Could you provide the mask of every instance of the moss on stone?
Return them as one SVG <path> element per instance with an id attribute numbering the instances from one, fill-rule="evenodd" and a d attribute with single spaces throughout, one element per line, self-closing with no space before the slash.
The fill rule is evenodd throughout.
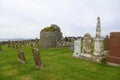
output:
<path id="1" fill-rule="evenodd" d="M 45 31 L 43 32 L 48 32 L 49 31 L 54 32 L 55 30 L 56 29 L 52 26 L 48 27 L 47 27 L 42 30 L 42 32 Z"/>

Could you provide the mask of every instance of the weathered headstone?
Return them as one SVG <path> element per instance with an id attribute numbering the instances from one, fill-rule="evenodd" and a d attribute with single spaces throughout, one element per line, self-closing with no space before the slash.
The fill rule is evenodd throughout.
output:
<path id="1" fill-rule="evenodd" d="M 120 65 L 120 32 L 111 32 L 110 35 L 110 51 L 109 49 L 110 52 L 107 58 L 107 63 L 110 64 L 116 64 Z"/>
<path id="2" fill-rule="evenodd" d="M 22 44 L 19 44 L 19 48 L 21 49 L 22 48 Z"/>
<path id="3" fill-rule="evenodd" d="M 91 44 L 92 39 L 90 33 L 89 35 L 88 33 L 84 35 L 82 42 L 82 52 L 80 56 L 81 59 L 90 60 L 92 56 L 92 51 L 91 53 L 92 49 Z"/>
<path id="4" fill-rule="evenodd" d="M 12 41 L 10 40 L 8 40 L 8 47 L 11 48 L 13 47 Z"/>
<path id="5" fill-rule="evenodd" d="M 109 46 L 110 42 L 109 44 L 109 38 L 107 34 L 106 37 L 104 40 L 104 49 L 105 51 L 109 51 Z"/>
<path id="6" fill-rule="evenodd" d="M 36 45 L 32 42 L 31 41 L 30 45 L 32 48 Z"/>
<path id="7" fill-rule="evenodd" d="M 15 48 L 15 42 L 13 42 L 13 48 Z"/>
<path id="8" fill-rule="evenodd" d="M 101 29 L 100 22 L 100 18 L 98 16 L 97 20 L 96 31 L 96 35 L 94 43 L 94 55 L 96 55 L 97 56 L 102 54 L 102 53 L 103 47 L 102 49 L 103 45 L 102 47 L 103 41 L 103 39 L 101 37 Z"/>
<path id="9" fill-rule="evenodd" d="M 18 59 L 21 63 L 25 64 L 26 62 L 25 55 L 24 57 L 24 52 L 22 50 L 18 50 Z"/>
<path id="10" fill-rule="evenodd" d="M 16 45 L 16 49 L 20 48 L 19 47 L 17 42 Z"/>
<path id="11" fill-rule="evenodd" d="M 84 37 L 83 38 L 83 46 L 82 53 L 92 54 L 91 53 L 92 49 L 91 48 L 91 39 L 92 41 L 91 35 L 87 33 L 87 35 L 86 33 Z"/>
<path id="12" fill-rule="evenodd" d="M 43 68 L 42 63 L 39 51 L 37 48 L 32 48 L 32 54 L 33 52 L 34 61 L 37 69 L 38 68 L 42 68 L 42 66 Z"/>
<path id="13" fill-rule="evenodd" d="M 77 39 L 79 40 L 75 40 L 74 43 L 74 52 L 73 56 L 75 57 L 79 57 L 81 52 L 81 39 Z"/>
<path id="14" fill-rule="evenodd" d="M 35 40 L 35 44 L 38 44 L 39 43 L 39 39 L 37 37 Z"/>
<path id="15" fill-rule="evenodd" d="M 101 39 L 95 39 L 94 46 L 94 55 L 101 55 L 102 54 L 102 50 L 103 50 L 102 46 L 103 42 L 102 44 L 103 40 Z"/>

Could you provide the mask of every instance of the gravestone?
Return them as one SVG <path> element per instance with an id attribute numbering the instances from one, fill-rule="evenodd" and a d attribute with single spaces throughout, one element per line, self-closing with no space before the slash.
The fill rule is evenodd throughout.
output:
<path id="1" fill-rule="evenodd" d="M 25 55 L 24 57 L 24 52 L 22 50 L 18 50 L 18 59 L 21 63 L 25 64 L 26 62 Z"/>
<path id="2" fill-rule="evenodd" d="M 30 44 L 30 45 L 32 49 L 35 45 L 32 41 Z"/>
<path id="3" fill-rule="evenodd" d="M 13 42 L 13 48 L 15 48 L 15 42 Z"/>
<path id="4" fill-rule="evenodd" d="M 16 47 L 17 50 L 19 48 L 19 46 L 17 41 L 15 48 Z"/>
<path id="5" fill-rule="evenodd" d="M 35 44 L 38 44 L 39 43 L 39 39 L 37 37 L 35 40 Z"/>
<path id="6" fill-rule="evenodd" d="M 106 37 L 104 40 L 104 51 L 109 51 L 109 38 L 107 34 Z"/>
<path id="7" fill-rule="evenodd" d="M 22 48 L 22 44 L 19 44 L 19 48 L 21 49 Z"/>
<path id="8" fill-rule="evenodd" d="M 92 56 L 92 51 L 91 53 L 92 49 L 91 44 L 92 39 L 90 34 L 86 33 L 84 36 L 82 42 L 83 40 L 82 45 L 82 52 L 80 56 L 80 58 L 86 60 L 90 60 Z"/>
<path id="9" fill-rule="evenodd" d="M 102 53 L 103 47 L 102 49 L 103 45 L 102 47 L 103 41 L 103 39 L 95 39 L 94 46 L 94 55 L 102 55 Z"/>
<path id="10" fill-rule="evenodd" d="M 77 39 L 79 40 L 75 40 L 74 43 L 74 52 L 73 56 L 75 57 L 79 57 L 81 52 L 81 39 Z"/>
<path id="11" fill-rule="evenodd" d="M 91 39 L 92 41 L 91 35 L 87 33 L 87 34 L 84 35 L 83 40 L 83 46 L 82 53 L 89 54 L 91 54 L 92 49 L 91 48 Z"/>
<path id="12" fill-rule="evenodd" d="M 110 48 L 109 52 L 110 52 L 107 58 L 107 63 L 110 64 L 116 64 L 120 65 L 120 32 L 111 32 L 110 35 Z"/>
<path id="13" fill-rule="evenodd" d="M 103 38 L 101 38 L 101 31 L 100 18 L 98 16 L 97 20 L 96 31 L 96 36 L 94 40 L 94 52 L 92 56 L 92 60 L 96 62 L 101 63 L 103 58 L 104 58 L 103 55 L 104 55 L 103 48 Z"/>
<path id="14" fill-rule="evenodd" d="M 32 48 L 32 50 L 34 61 L 37 69 L 38 68 L 42 68 L 43 67 L 42 64 L 40 54 L 38 49 L 36 48 Z"/>
<path id="15" fill-rule="evenodd" d="M 102 55 L 102 53 L 103 47 L 102 49 L 103 45 L 102 47 L 103 41 L 103 39 L 101 37 L 101 29 L 100 22 L 100 18 L 98 16 L 97 20 L 96 31 L 96 35 L 94 43 L 94 55 L 99 56 L 97 55 Z"/>
<path id="16" fill-rule="evenodd" d="M 10 40 L 8 40 L 8 47 L 11 48 L 13 47 L 12 41 Z"/>

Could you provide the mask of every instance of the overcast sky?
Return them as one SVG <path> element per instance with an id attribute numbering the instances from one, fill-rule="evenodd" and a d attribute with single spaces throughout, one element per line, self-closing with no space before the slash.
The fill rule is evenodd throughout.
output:
<path id="1" fill-rule="evenodd" d="M 52 24 L 56 24 L 60 27 L 63 34 L 63 36 L 84 36 L 85 33 L 90 33 L 94 38 L 95 34 L 97 18 L 99 15 L 101 22 L 101 32 L 102 36 L 104 36 L 114 31 L 115 32 L 120 32 L 120 0 L 0 0 L 0 39 L 15 38 L 34 38 L 38 37 L 39 39 L 40 32 L 44 27 L 49 26 Z"/>

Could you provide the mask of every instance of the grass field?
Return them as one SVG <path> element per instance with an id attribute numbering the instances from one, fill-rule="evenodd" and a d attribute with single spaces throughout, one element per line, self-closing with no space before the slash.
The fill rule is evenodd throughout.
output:
<path id="1" fill-rule="evenodd" d="M 72 57 L 73 51 L 72 51 L 68 48 L 56 48 L 40 49 L 40 53 L 42 60 L 43 66 L 45 66 L 41 69 L 36 69 L 35 66 L 32 53 L 31 48 L 28 46 L 23 47 L 23 51 L 24 51 L 27 63 L 28 64 L 23 64 L 18 61 L 18 59 L 17 50 L 12 48 L 7 48 L 6 44 L 5 46 L 4 44 L 2 53 L 0 53 L 0 80 L 120 80 L 120 67 L 110 66 L 109 66 L 105 64 L 99 64 L 87 61 L 77 59 Z"/>

